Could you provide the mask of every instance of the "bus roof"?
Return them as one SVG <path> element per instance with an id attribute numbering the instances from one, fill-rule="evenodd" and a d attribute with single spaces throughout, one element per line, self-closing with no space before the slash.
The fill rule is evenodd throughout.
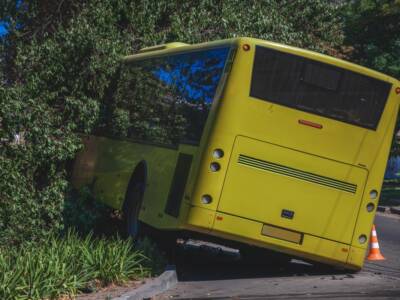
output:
<path id="1" fill-rule="evenodd" d="M 227 46 L 236 45 L 240 46 L 246 43 L 252 45 L 261 46 L 301 56 L 328 64 L 334 65 L 346 69 L 372 77 L 381 80 L 390 82 L 394 84 L 399 84 L 398 80 L 387 75 L 348 61 L 312 51 L 277 43 L 249 37 L 238 37 L 229 39 L 207 42 L 196 44 L 189 44 L 177 42 L 170 43 L 143 48 L 136 54 L 125 56 L 123 59 L 124 62 L 130 62 L 142 60 L 147 58 L 168 55 L 176 53 L 187 52 L 194 51 L 198 49 L 208 48 L 212 48 L 220 46 Z"/>

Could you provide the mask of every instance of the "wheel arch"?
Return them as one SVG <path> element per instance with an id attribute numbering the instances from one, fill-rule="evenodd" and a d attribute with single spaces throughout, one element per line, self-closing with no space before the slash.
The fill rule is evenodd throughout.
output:
<path id="1" fill-rule="evenodd" d="M 140 182 L 143 184 L 143 190 L 147 184 L 148 174 L 148 168 L 147 163 L 145 160 L 141 160 L 136 166 L 133 170 L 132 174 L 128 183 L 125 193 L 124 201 L 121 208 L 123 212 L 124 211 L 125 211 L 127 206 L 132 199 L 128 197 L 130 189 L 132 189 L 135 184 L 135 183 Z M 143 200 L 143 196 L 141 200 L 142 202 Z"/>

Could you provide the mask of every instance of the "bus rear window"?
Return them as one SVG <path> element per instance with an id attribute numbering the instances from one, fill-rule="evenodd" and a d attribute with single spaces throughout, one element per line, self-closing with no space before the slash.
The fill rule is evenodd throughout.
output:
<path id="1" fill-rule="evenodd" d="M 390 83 L 375 79 L 358 73 L 302 57 L 263 47 L 257 45 L 253 68 L 250 96 L 256 98 L 315 114 L 366 128 L 375 130 L 378 124 L 386 102 L 391 87 Z"/>

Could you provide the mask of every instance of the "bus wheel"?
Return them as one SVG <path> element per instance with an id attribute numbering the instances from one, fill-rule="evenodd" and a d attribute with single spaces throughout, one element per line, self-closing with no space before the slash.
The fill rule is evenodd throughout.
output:
<path id="1" fill-rule="evenodd" d="M 141 223 L 139 219 L 139 215 L 141 207 L 144 191 L 144 184 L 140 182 L 136 182 L 127 190 L 126 201 L 127 199 L 126 205 L 124 211 L 126 226 L 126 230 L 128 235 L 136 241 L 140 236 L 141 230 Z"/>

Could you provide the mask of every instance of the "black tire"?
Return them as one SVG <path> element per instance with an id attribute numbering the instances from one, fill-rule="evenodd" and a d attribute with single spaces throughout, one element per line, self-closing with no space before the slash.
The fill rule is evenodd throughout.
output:
<path id="1" fill-rule="evenodd" d="M 126 197 L 126 205 L 124 211 L 127 235 L 131 237 L 132 239 L 137 240 L 141 237 L 141 231 L 142 225 L 139 219 L 139 215 L 141 208 L 144 192 L 144 184 L 139 181 L 132 183 L 128 189 Z"/>

